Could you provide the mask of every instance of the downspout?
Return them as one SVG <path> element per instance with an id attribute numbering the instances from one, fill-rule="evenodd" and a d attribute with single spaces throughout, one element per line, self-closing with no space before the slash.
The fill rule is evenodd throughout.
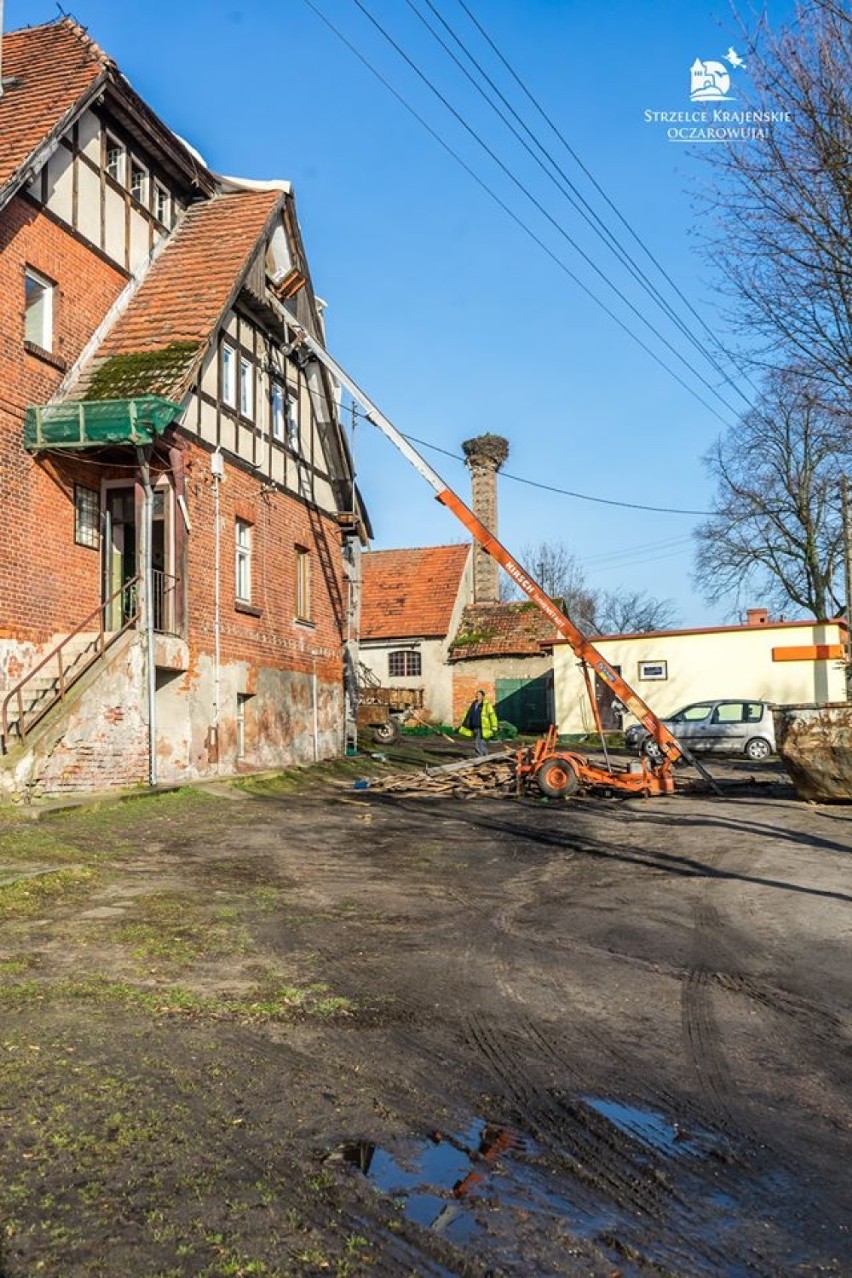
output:
<path id="1" fill-rule="evenodd" d="M 316 653 L 312 654 L 313 660 L 312 683 L 313 728 L 313 755 L 315 763 L 319 761 L 319 731 L 318 708 L 318 693 L 317 660 Z"/>
<path id="2" fill-rule="evenodd" d="M 220 639 L 221 633 L 220 616 L 221 610 L 220 587 L 220 496 L 219 487 L 223 474 L 223 463 L 222 454 L 217 451 L 211 456 L 211 471 L 213 482 L 214 512 L 214 683 L 213 730 L 216 754 L 216 772 L 221 770 L 219 738 L 221 711 L 221 658 Z"/>
<path id="3" fill-rule="evenodd" d="M 148 456 L 144 448 L 137 448 L 144 494 L 143 529 L 143 620 L 146 637 L 147 695 L 148 705 L 149 771 L 149 786 L 154 787 L 157 783 L 156 681 L 154 645 L 153 573 L 152 554 L 153 497 Z"/>

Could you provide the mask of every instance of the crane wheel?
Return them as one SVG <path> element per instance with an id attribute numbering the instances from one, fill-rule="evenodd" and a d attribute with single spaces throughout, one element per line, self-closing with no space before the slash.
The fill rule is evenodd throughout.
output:
<path id="1" fill-rule="evenodd" d="M 536 774 L 536 780 L 540 790 L 545 795 L 552 798 L 564 798 L 571 797 L 577 790 L 579 786 L 579 779 L 576 772 L 569 762 L 557 757 L 545 761 Z"/>

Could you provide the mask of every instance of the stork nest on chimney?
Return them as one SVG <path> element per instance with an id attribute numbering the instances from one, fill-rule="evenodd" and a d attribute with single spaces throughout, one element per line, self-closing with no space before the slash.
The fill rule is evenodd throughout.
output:
<path id="1" fill-rule="evenodd" d="M 486 433 L 468 440 L 461 443 L 468 465 L 491 465 L 497 470 L 505 461 L 509 452 L 509 443 L 504 437 L 494 434 Z"/>

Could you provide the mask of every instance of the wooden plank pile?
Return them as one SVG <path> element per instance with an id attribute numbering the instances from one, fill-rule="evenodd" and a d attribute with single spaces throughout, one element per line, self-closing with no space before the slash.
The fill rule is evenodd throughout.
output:
<path id="1" fill-rule="evenodd" d="M 515 756 L 508 751 L 481 757 L 468 758 L 445 765 L 412 772 L 394 774 L 372 783 L 370 789 L 377 792 L 398 795 L 402 797 L 451 797 L 467 799 L 477 797 L 504 797 L 515 793 Z"/>

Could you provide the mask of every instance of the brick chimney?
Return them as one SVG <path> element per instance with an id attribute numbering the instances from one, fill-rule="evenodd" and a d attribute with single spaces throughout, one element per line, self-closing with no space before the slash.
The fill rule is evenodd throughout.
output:
<path id="1" fill-rule="evenodd" d="M 472 478 L 472 510 L 483 525 L 496 536 L 498 532 L 496 474 L 507 458 L 509 450 L 508 440 L 493 434 L 484 434 L 463 442 L 462 447 Z M 480 546 L 474 545 L 474 603 L 495 603 L 499 601 L 499 566 Z"/>
<path id="2" fill-rule="evenodd" d="M 765 608 L 754 608 L 746 610 L 746 626 L 766 626 L 769 622 L 769 611 Z"/>

